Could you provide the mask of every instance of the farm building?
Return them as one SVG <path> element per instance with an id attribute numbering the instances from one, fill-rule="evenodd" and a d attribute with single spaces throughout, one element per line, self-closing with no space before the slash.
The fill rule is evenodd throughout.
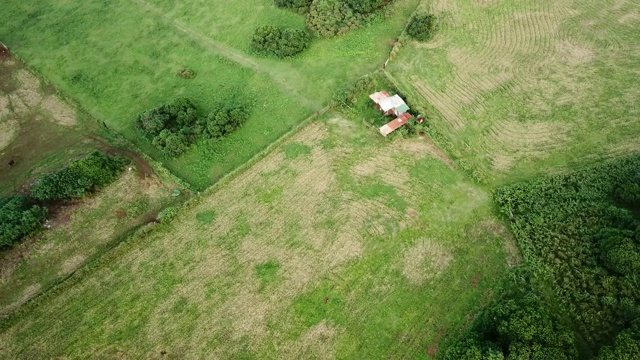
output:
<path id="1" fill-rule="evenodd" d="M 387 115 L 392 115 L 399 116 L 409 110 L 409 107 L 399 95 L 395 95 L 391 96 L 385 91 L 381 91 L 370 95 L 370 97 L 376 104 L 376 109 L 383 111 Z"/>
<path id="2" fill-rule="evenodd" d="M 413 116 L 409 113 L 405 112 L 395 119 L 383 126 L 379 129 L 381 134 L 386 137 L 389 134 L 404 125 L 410 120 L 411 120 Z"/>
<path id="3" fill-rule="evenodd" d="M 379 129 L 381 134 L 386 137 L 389 134 L 407 123 L 412 117 L 412 115 L 408 113 L 409 107 L 399 95 L 390 95 L 385 91 L 380 91 L 370 95 L 370 98 L 376 103 L 375 108 L 384 112 L 385 115 L 395 115 L 396 118 Z"/>

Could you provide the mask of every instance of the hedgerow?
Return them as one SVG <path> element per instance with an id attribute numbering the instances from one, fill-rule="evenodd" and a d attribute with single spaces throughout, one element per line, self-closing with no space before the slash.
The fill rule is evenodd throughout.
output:
<path id="1" fill-rule="evenodd" d="M 11 197 L 0 199 L 0 248 L 12 245 L 21 239 L 25 236 L 33 233 L 40 229 L 47 216 L 47 209 L 35 204 L 25 196 L 17 195 Z"/>
<path id="2" fill-rule="evenodd" d="M 511 226 L 526 260 L 541 274 L 549 274 L 553 288 L 565 313 L 570 316 L 585 343 L 594 352 L 640 316 L 640 220 L 637 212 L 630 210 L 640 208 L 638 186 L 640 182 L 640 157 L 632 157 L 571 174 L 551 177 L 534 182 L 511 185 L 496 192 L 495 199 L 502 213 L 510 219 Z"/>
<path id="3" fill-rule="evenodd" d="M 32 189 L 31 194 L 33 198 L 43 201 L 51 201 L 80 198 L 86 194 L 110 183 L 117 178 L 126 163 L 128 163 L 128 159 L 118 156 L 110 156 L 100 152 L 95 152 L 82 159 L 74 161 L 68 166 L 57 172 L 44 175 L 40 178 Z"/>
<path id="4" fill-rule="evenodd" d="M 296 55 L 308 48 L 311 38 L 310 34 L 304 30 L 267 25 L 256 28 L 253 35 L 251 45 L 252 50 L 260 54 L 282 58 L 289 57 Z"/>

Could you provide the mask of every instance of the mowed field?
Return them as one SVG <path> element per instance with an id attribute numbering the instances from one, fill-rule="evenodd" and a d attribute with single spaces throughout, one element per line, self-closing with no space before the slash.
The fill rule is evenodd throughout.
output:
<path id="1" fill-rule="evenodd" d="M 435 0 L 423 2 L 422 7 L 438 17 L 439 27 L 434 38 L 428 43 L 407 42 L 396 58 L 387 68 L 412 101 L 431 110 L 435 136 L 458 163 L 477 179 L 497 184 L 591 163 L 598 160 L 629 154 L 640 150 L 640 88 L 637 84 L 640 73 L 640 50 L 638 29 L 640 25 L 640 2 L 620 0 L 592 1 L 553 0 L 519 1 L 479 1 Z"/>
<path id="2" fill-rule="evenodd" d="M 176 218 L 142 238 L 131 239 L 51 293 L 27 305 L 26 311 L 0 335 L 4 356 L 30 358 L 63 356 L 133 358 L 165 355 L 174 358 L 427 358 L 435 353 L 443 336 L 456 334 L 471 321 L 476 310 L 489 300 L 500 277 L 519 259 L 508 231 L 493 214 L 489 193 L 449 166 L 431 144 L 419 138 L 388 142 L 359 122 L 333 114 L 302 129 L 250 168 L 216 186 L 187 205 Z"/>
<path id="3" fill-rule="evenodd" d="M 83 106 L 92 116 L 123 134 L 137 145 L 197 188 L 202 189 L 240 165 L 325 105 L 335 91 L 384 63 L 390 48 L 389 44 L 401 31 L 418 0 L 402 0 L 391 6 L 387 17 L 337 39 L 318 40 L 301 56 L 285 61 L 253 56 L 248 49 L 254 28 L 266 24 L 304 28 L 304 16 L 275 7 L 272 0 L 222 2 L 193 0 L 180 2 L 153 0 L 82 1 L 48 0 L 32 3 L 16 0 L 3 1 L 0 17 L 0 38 L 15 52 Z M 187 96 L 194 100 L 205 114 L 216 101 L 249 102 L 253 109 L 251 118 L 240 130 L 221 141 L 204 141 L 177 160 L 165 159 L 134 127 L 135 118 L 142 111 L 170 101 L 177 96 Z M 196 73 L 196 77 L 189 80 L 181 78 L 177 72 L 187 67 Z"/>

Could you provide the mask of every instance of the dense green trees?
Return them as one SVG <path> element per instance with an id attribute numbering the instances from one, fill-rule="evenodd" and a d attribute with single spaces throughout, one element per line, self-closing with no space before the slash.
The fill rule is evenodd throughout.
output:
<path id="1" fill-rule="evenodd" d="M 195 105 L 187 98 L 178 98 L 172 102 L 144 112 L 137 119 L 137 126 L 146 136 L 152 140 L 152 144 L 171 157 L 177 157 L 187 151 L 191 144 L 201 138 L 219 138 L 227 135 L 242 125 L 249 117 L 249 106 L 243 103 L 220 102 L 216 104 L 210 114 L 205 117 L 201 116 Z"/>
<path id="2" fill-rule="evenodd" d="M 266 25 L 255 29 L 251 43 L 251 48 L 259 54 L 273 56 L 281 58 L 293 56 L 303 51 L 308 47 L 311 40 L 310 34 L 305 30 L 296 29 Z"/>
<path id="3" fill-rule="evenodd" d="M 34 198 L 43 201 L 52 201 L 69 199 L 82 197 L 87 193 L 112 182 L 119 174 L 128 160 L 125 158 L 117 156 L 111 156 L 98 152 L 94 152 L 85 158 L 75 161 L 65 168 L 54 173 L 47 174 L 41 177 L 32 189 L 31 193 Z"/>
<path id="4" fill-rule="evenodd" d="M 42 227 L 42 223 L 46 220 L 47 209 L 36 205 L 25 196 L 17 195 L 8 198 L 0 199 L 0 248 L 12 245 L 23 237 L 36 231 Z"/>
<path id="5" fill-rule="evenodd" d="M 511 226 L 525 258 L 536 272 L 549 277 L 549 285 L 557 296 L 558 303 L 574 325 L 590 354 L 595 354 L 601 346 L 608 344 L 613 337 L 625 329 L 640 316 L 640 218 L 637 211 L 640 207 L 637 187 L 640 171 L 640 157 L 636 156 L 586 169 L 572 174 L 549 177 L 533 182 L 512 185 L 498 190 L 495 195 L 495 199 L 502 213 L 510 219 Z"/>
<path id="6" fill-rule="evenodd" d="M 532 281 L 532 275 L 526 270 L 518 269 L 513 272 L 508 284 L 503 291 L 482 313 L 474 322 L 469 331 L 460 339 L 448 348 L 439 358 L 448 360 L 473 359 L 546 359 L 551 360 L 578 359 L 578 353 L 576 349 L 574 335 L 550 309 Z"/>
<path id="7" fill-rule="evenodd" d="M 610 346 L 606 346 L 601 350 L 597 360 L 637 360 L 640 356 L 640 321 L 635 321 L 630 327 L 619 334 L 617 336 L 614 343 Z"/>
<path id="8" fill-rule="evenodd" d="M 410 22 L 407 28 L 407 34 L 413 38 L 419 41 L 425 41 L 430 39 L 434 30 L 436 22 L 434 16 L 429 14 L 420 14 L 413 17 Z"/>
<path id="9" fill-rule="evenodd" d="M 370 14 L 394 1 L 392 0 L 341 0 L 347 5 L 355 12 L 362 14 Z"/>
<path id="10" fill-rule="evenodd" d="M 301 13 L 306 13 L 313 0 L 275 0 L 275 4 L 277 7 L 289 9 Z"/>

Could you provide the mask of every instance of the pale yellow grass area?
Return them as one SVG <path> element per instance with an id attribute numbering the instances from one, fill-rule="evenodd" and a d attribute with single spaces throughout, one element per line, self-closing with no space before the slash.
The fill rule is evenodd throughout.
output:
<path id="1" fill-rule="evenodd" d="M 286 344 L 283 348 L 282 358 L 290 359 L 313 359 L 324 360 L 335 359 L 337 351 L 336 346 L 336 340 L 340 329 L 324 320 L 310 328 L 307 332 L 303 334 L 299 340 Z"/>
<path id="2" fill-rule="evenodd" d="M 67 126 L 72 126 L 77 125 L 77 116 L 75 112 L 72 107 L 65 103 L 59 98 L 55 96 L 47 96 L 42 102 L 42 109 L 49 113 L 51 117 L 54 122 L 60 125 Z"/>
<path id="3" fill-rule="evenodd" d="M 440 242 L 429 239 L 417 239 L 412 247 L 405 250 L 403 260 L 403 266 L 402 270 L 403 274 L 411 284 L 417 286 L 422 285 L 426 282 L 435 279 L 445 271 L 453 259 L 451 252 Z"/>
<path id="4" fill-rule="evenodd" d="M 543 157 L 547 155 L 550 148 L 557 147 L 569 138 L 570 131 L 572 127 L 571 123 L 542 122 L 528 123 L 523 123 L 515 121 L 506 121 L 497 123 L 491 128 L 490 136 L 487 141 L 490 143 L 496 143 L 502 146 L 501 151 L 495 151 L 491 157 L 494 169 L 503 171 L 509 169 L 522 158 Z"/>
<path id="5" fill-rule="evenodd" d="M 19 129 L 19 125 L 17 121 L 12 119 L 0 119 L 0 152 L 8 146 L 12 141 L 15 137 Z"/>
<path id="6" fill-rule="evenodd" d="M 82 267 L 88 258 L 96 253 L 100 246 L 107 243 L 127 228 L 143 220 L 141 218 L 150 208 L 140 209 L 137 215 L 127 215 L 121 219 L 118 215 L 119 209 L 126 209 L 137 199 L 146 199 L 148 206 L 157 207 L 158 203 L 170 196 L 170 188 L 154 177 L 140 179 L 136 171 L 126 171 L 119 179 L 100 191 L 97 195 L 86 198 L 73 205 L 60 209 L 56 217 L 49 222 L 49 228 L 33 239 L 17 246 L 13 251 L 21 252 L 20 261 L 10 261 L 0 265 L 0 291 L 6 288 L 20 287 L 21 280 L 15 277 L 15 273 L 20 270 L 28 272 L 30 277 L 37 279 L 43 274 L 38 274 L 46 263 L 46 272 L 51 272 L 50 277 L 65 277 Z M 0 305 L 0 313 L 9 311 L 40 292 L 31 292 L 29 298 L 23 297 L 10 304 Z"/>
<path id="7" fill-rule="evenodd" d="M 160 326 L 167 317 L 166 313 L 180 298 L 210 315 L 195 323 L 197 333 L 227 333 L 235 342 L 245 338 L 252 346 L 258 346 L 269 336 L 268 321 L 281 315 L 295 299 L 317 281 L 365 254 L 369 236 L 386 234 L 388 223 L 397 223 L 402 227 L 406 216 L 375 199 L 365 199 L 339 188 L 335 166 L 336 162 L 348 155 L 339 147 L 324 149 L 321 142 L 329 136 L 328 124 L 317 122 L 306 127 L 287 141 L 311 146 L 311 153 L 287 161 L 280 150 L 276 150 L 216 191 L 203 198 L 199 204 L 176 220 L 173 233 L 154 240 L 157 249 L 186 254 L 191 260 L 183 274 L 187 280 L 155 311 L 147 331 L 147 339 L 153 343 L 161 340 L 166 330 Z M 386 168 L 381 180 L 388 183 L 401 193 L 408 192 L 408 175 L 405 162 L 395 163 L 376 153 L 367 156 L 364 167 Z M 299 342 L 289 344 L 291 356 L 310 352 L 317 354 L 318 349 L 331 343 L 334 331 L 327 325 L 322 325 L 301 338 Z M 208 281 L 227 277 L 230 271 L 234 271 L 233 282 L 225 285 L 229 296 L 213 301 L 203 301 Z M 256 273 L 256 265 L 273 260 L 280 264 L 277 283 L 269 285 L 264 293 Z M 407 149 L 409 158 L 429 156 L 429 151 L 421 139 L 398 142 L 397 156 Z M 128 260 L 130 269 L 142 269 L 142 264 L 153 261 L 155 255 L 150 252 L 140 252 Z M 194 214 L 213 210 L 217 216 L 211 224 L 199 224 Z M 193 252 L 186 245 L 197 238 L 207 243 L 205 247 Z M 189 342 L 189 348 L 201 348 L 206 337 L 194 336 Z M 235 245 L 232 251 L 220 244 L 218 240 L 232 237 Z M 260 195 L 278 190 L 280 195 L 266 202 Z M 343 124 L 328 123 L 333 127 L 347 126 Z M 239 230 L 242 226 L 248 227 L 245 234 Z M 324 224 L 329 221 L 336 225 L 329 227 Z"/>

